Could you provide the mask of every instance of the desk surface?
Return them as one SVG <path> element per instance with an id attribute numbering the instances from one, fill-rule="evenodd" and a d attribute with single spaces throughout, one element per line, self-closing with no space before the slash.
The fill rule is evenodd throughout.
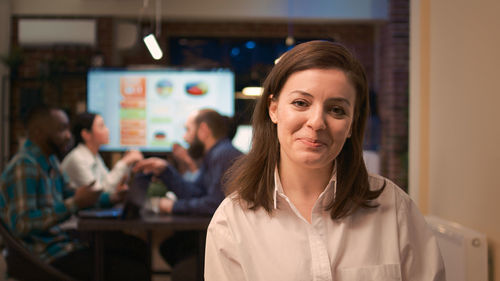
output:
<path id="1" fill-rule="evenodd" d="M 152 269 L 151 266 L 151 232 L 161 230 L 188 231 L 198 231 L 200 241 L 197 256 L 197 280 L 203 280 L 204 247 L 206 231 L 211 219 L 210 217 L 206 217 L 182 215 L 161 215 L 148 212 L 142 212 L 140 218 L 134 219 L 122 219 L 116 218 L 112 219 L 96 218 L 78 218 L 77 227 L 78 231 L 87 231 L 93 233 L 95 238 L 95 280 L 98 281 L 104 280 L 104 271 L 103 262 L 104 258 L 103 249 L 103 241 L 102 236 L 105 231 L 116 231 L 129 229 L 146 231 L 149 234 L 147 240 L 149 253 L 146 262 L 149 268 L 149 276 L 148 280 L 151 280 Z"/>
<path id="2" fill-rule="evenodd" d="M 116 218 L 112 219 L 96 218 L 78 218 L 77 229 L 83 231 L 109 231 L 129 229 L 146 230 L 201 230 L 205 231 L 210 223 L 211 218 L 209 217 L 178 215 L 162 215 L 150 213 L 141 214 L 141 217 L 136 219 L 120 219 Z"/>

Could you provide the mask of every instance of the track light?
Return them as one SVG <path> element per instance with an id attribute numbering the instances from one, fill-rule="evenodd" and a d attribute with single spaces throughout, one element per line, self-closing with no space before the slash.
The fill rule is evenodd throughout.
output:
<path id="1" fill-rule="evenodd" d="M 155 36 L 151 33 L 143 38 L 143 40 L 147 47 L 153 59 L 158 60 L 162 58 L 163 54 L 163 53 L 157 41 Z"/>

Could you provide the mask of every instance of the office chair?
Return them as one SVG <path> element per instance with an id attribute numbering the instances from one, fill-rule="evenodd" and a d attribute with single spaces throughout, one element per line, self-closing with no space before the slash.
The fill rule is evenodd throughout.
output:
<path id="1" fill-rule="evenodd" d="M 49 264 L 44 262 L 32 253 L 17 240 L 6 226 L 4 222 L 0 219 L 0 235 L 2 236 L 7 252 L 6 259 L 8 276 L 20 281 L 29 281 L 33 280 L 42 281 L 77 281 Z"/>

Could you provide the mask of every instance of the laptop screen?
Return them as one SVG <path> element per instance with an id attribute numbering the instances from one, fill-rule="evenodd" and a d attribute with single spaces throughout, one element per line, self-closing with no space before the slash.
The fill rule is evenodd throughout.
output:
<path id="1" fill-rule="evenodd" d="M 79 217 L 90 218 L 110 218 L 133 219 L 140 217 L 140 212 L 144 206 L 147 198 L 147 191 L 150 181 L 150 177 L 142 174 L 132 176 L 132 179 L 129 184 L 129 188 L 127 192 L 123 206 L 119 207 L 103 209 L 89 209 L 81 210 L 77 213 Z"/>

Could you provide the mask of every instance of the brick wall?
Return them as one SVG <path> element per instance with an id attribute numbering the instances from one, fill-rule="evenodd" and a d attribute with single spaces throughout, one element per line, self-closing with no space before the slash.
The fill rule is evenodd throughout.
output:
<path id="1" fill-rule="evenodd" d="M 105 59 L 105 63 L 109 63 L 113 50 L 112 18 L 97 18 L 98 33 L 106 36 L 99 36 L 97 48 L 74 45 L 54 46 L 33 46 L 22 48 L 24 63 L 18 68 L 17 72 L 11 75 L 10 118 L 10 157 L 18 150 L 19 139 L 25 136 L 22 120 L 23 114 L 30 105 L 41 102 L 60 107 L 64 109 L 72 116 L 76 111 L 77 103 L 86 101 L 86 73 L 90 65 L 91 59 L 96 53 L 102 53 Z M 18 18 L 14 17 L 12 23 L 11 48 L 19 48 L 17 34 Z"/>
<path id="2" fill-rule="evenodd" d="M 407 190 L 408 180 L 408 108 L 409 54 L 409 0 L 391 0 L 389 13 L 390 17 L 389 22 L 381 26 L 379 30 L 379 54 L 376 56 L 380 59 L 377 65 L 377 82 L 379 86 L 378 99 L 378 107 L 381 123 L 381 137 L 380 150 L 382 174 L 394 181 L 403 189 Z"/>

